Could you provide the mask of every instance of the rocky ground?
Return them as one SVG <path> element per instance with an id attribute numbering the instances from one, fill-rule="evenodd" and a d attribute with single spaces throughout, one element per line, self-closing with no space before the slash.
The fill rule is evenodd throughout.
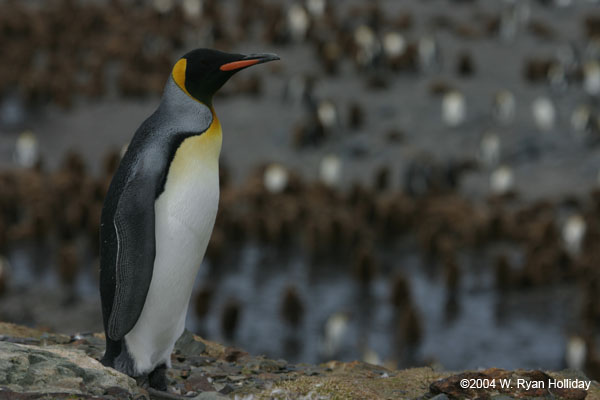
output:
<path id="1" fill-rule="evenodd" d="M 135 380 L 102 365 L 97 361 L 103 350 L 103 338 L 101 334 L 69 335 L 47 333 L 8 323 L 0 323 L 0 399 L 174 399 L 178 398 L 201 399 L 388 399 L 510 399 L 525 398 L 548 399 L 600 399 L 600 385 L 593 381 L 588 391 L 580 389 L 538 389 L 484 390 L 460 389 L 460 379 L 523 379 L 529 382 L 546 382 L 552 378 L 588 381 L 586 377 L 573 371 L 553 372 L 491 369 L 458 373 L 437 371 L 430 368 L 419 368 L 395 371 L 361 362 L 344 363 L 333 361 L 321 365 L 291 364 L 283 360 L 272 360 L 249 354 L 241 350 L 205 340 L 186 331 L 180 339 L 172 356 L 173 368 L 168 371 L 171 382 L 169 394 L 147 389 L 143 379 Z"/>

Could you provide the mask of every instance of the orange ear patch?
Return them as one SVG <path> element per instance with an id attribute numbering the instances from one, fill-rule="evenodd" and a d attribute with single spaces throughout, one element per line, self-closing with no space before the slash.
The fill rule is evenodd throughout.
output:
<path id="1" fill-rule="evenodd" d="M 176 84 L 187 94 L 192 97 L 187 90 L 185 86 L 185 77 L 187 64 L 187 60 L 185 58 L 181 58 L 174 66 L 172 72 L 172 76 Z"/>
<path id="2" fill-rule="evenodd" d="M 253 59 L 249 60 L 243 60 L 227 63 L 220 66 L 220 70 L 223 71 L 229 71 L 238 69 L 254 65 L 260 62 L 261 61 L 256 59 Z"/>

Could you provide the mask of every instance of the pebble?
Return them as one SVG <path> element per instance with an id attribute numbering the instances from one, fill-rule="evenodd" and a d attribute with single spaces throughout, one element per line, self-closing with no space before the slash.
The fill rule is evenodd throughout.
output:
<path id="1" fill-rule="evenodd" d="M 194 339 L 194 335 L 188 330 L 185 330 L 181 337 L 178 340 L 175 345 L 175 350 L 179 351 L 181 354 L 192 355 L 198 355 L 202 353 L 206 350 L 206 345 L 203 343 Z"/>
<path id="2" fill-rule="evenodd" d="M 228 399 L 230 398 L 222 394 L 215 392 L 203 392 L 197 396 L 192 399 L 193 400 L 223 400 Z"/>
<path id="3" fill-rule="evenodd" d="M 431 398 L 430 400 L 449 400 L 448 396 L 447 395 L 442 393 L 443 394 L 439 394 Z"/>

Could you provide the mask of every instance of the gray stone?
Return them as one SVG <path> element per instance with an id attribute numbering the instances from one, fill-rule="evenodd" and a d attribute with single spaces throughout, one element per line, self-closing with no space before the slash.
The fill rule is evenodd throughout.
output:
<path id="1" fill-rule="evenodd" d="M 194 336 L 187 328 L 177 341 L 175 345 L 175 349 L 179 354 L 186 355 L 199 355 L 203 353 L 206 349 L 206 345 L 199 341 L 195 340 Z"/>
<path id="2" fill-rule="evenodd" d="M 202 393 L 192 399 L 193 400 L 219 400 L 228 399 L 230 398 L 226 396 L 215 392 L 202 392 Z"/>
<path id="3" fill-rule="evenodd" d="M 443 394 L 439 394 L 430 399 L 431 400 L 449 400 L 448 396 L 447 395 L 442 393 Z"/>
<path id="4" fill-rule="evenodd" d="M 11 391 L 23 393 L 69 393 L 75 395 L 87 395 L 102 396 L 109 388 L 113 391 L 117 388 L 134 396 L 140 393 L 135 380 L 110 368 L 106 368 L 98 361 L 89 357 L 81 350 L 56 346 L 41 347 L 4 342 L 0 342 L 0 385 Z"/>

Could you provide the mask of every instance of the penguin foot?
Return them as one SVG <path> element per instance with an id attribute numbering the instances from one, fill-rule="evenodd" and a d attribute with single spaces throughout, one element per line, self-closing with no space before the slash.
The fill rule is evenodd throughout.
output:
<path id="1" fill-rule="evenodd" d="M 167 370 L 166 364 L 162 364 L 158 366 L 152 371 L 148 375 L 148 382 L 150 387 L 162 391 L 167 391 L 168 383 L 166 373 L 166 368 Z"/>
<path id="2" fill-rule="evenodd" d="M 104 356 L 99 360 L 102 365 L 106 367 L 113 367 L 113 362 L 105 356 Z"/>

